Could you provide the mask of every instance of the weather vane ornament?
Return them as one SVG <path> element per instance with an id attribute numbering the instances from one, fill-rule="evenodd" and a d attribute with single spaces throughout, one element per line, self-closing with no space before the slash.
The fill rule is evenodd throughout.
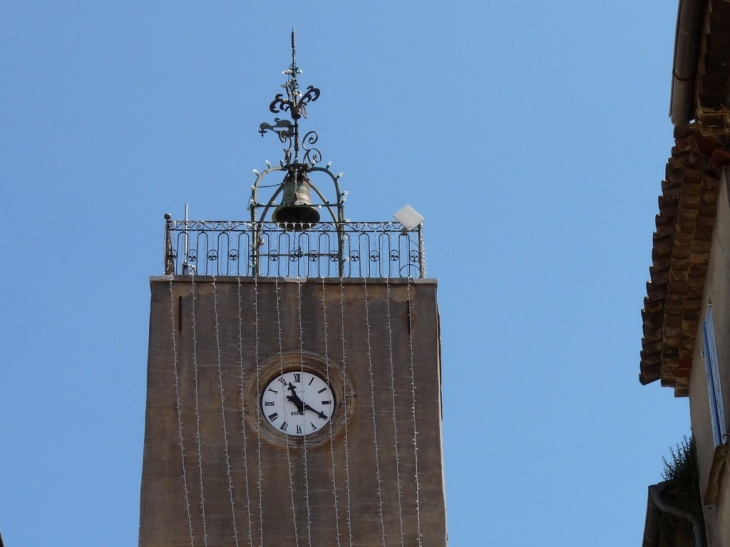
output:
<path id="1" fill-rule="evenodd" d="M 300 91 L 297 76 L 302 73 L 296 62 L 295 34 L 292 29 L 291 39 L 292 61 L 288 69 L 282 73 L 288 76 L 283 86 L 285 93 L 278 93 L 268 107 L 272 114 L 288 114 L 290 119 L 275 117 L 273 123 L 260 123 L 259 132 L 263 137 L 267 132 L 274 132 L 285 145 L 284 157 L 276 168 L 267 163 L 267 169 L 261 173 L 255 170 L 256 179 L 249 204 L 252 222 L 263 222 L 270 209 L 274 208 L 271 218 L 279 227 L 289 231 L 304 231 L 311 228 L 320 221 L 320 208 L 326 207 L 335 223 L 345 223 L 344 212 L 345 193 L 341 192 L 339 185 L 340 175 L 334 175 L 329 170 L 331 162 L 324 168 L 316 166 L 323 159 L 320 150 L 315 147 L 319 137 L 315 131 L 310 131 L 300 136 L 299 120 L 307 117 L 307 105 L 320 97 L 320 90 L 309 85 L 304 92 Z M 259 202 L 258 194 L 263 177 L 274 171 L 285 171 L 286 175 L 267 203 Z M 328 174 L 335 188 L 337 199 L 330 203 L 310 179 L 310 175 L 316 172 Z M 314 207 L 312 200 L 312 191 L 320 199 L 320 203 Z M 281 202 L 275 202 L 280 195 Z M 263 209 L 259 216 L 258 209 Z"/>
<path id="2" fill-rule="evenodd" d="M 259 133 L 263 136 L 269 131 L 276 133 L 282 143 L 288 143 L 288 147 L 284 149 L 285 157 L 282 164 L 299 163 L 300 146 L 305 152 L 302 162 L 311 165 L 316 165 L 321 159 L 321 154 L 319 150 L 310 146 L 317 142 L 318 136 L 315 131 L 310 131 L 305 134 L 300 144 L 299 129 L 299 119 L 307 117 L 307 105 L 320 97 L 320 90 L 310 85 L 303 94 L 300 90 L 296 75 L 303 73 L 296 63 L 295 33 L 292 29 L 291 40 L 292 62 L 288 70 L 282 72 L 289 77 L 283 86 L 286 92 L 286 98 L 283 93 L 277 94 L 269 106 L 269 111 L 275 114 L 288 112 L 293 122 L 285 119 L 274 118 L 274 125 L 265 122 L 260 125 Z"/>

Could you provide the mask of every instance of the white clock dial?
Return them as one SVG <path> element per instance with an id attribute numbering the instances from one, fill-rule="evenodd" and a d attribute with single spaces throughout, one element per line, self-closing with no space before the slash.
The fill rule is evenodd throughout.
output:
<path id="1" fill-rule="evenodd" d="M 302 436 L 318 432 L 329 422 L 333 412 L 335 403 L 333 392 L 324 379 L 317 375 L 307 371 L 298 371 L 294 370 L 279 375 L 270 381 L 261 395 L 261 409 L 266 419 L 272 427 L 287 435 Z"/>

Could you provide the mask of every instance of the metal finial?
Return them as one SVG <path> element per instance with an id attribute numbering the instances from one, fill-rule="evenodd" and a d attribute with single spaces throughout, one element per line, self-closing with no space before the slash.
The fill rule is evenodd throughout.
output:
<path id="1" fill-rule="evenodd" d="M 282 86 L 286 88 L 290 88 L 293 90 L 298 90 L 298 83 L 296 79 L 297 75 L 303 73 L 298 67 L 296 63 L 296 54 L 295 33 L 292 27 L 291 36 L 292 62 L 288 70 L 283 71 L 283 74 L 289 75 L 289 79 L 286 84 Z"/>
<path id="2" fill-rule="evenodd" d="M 260 124 L 259 132 L 262 136 L 269 131 L 275 132 L 282 143 L 288 144 L 284 151 L 285 157 L 282 163 L 286 165 L 299 164 L 300 160 L 300 148 L 306 151 L 302 159 L 305 164 L 314 165 L 321 160 L 321 152 L 312 146 L 318 141 L 318 135 L 313 131 L 306 133 L 300 143 L 299 128 L 299 119 L 307 117 L 306 105 L 318 99 L 321 90 L 309 85 L 303 94 L 299 89 L 297 75 L 303 73 L 296 63 L 296 46 L 294 29 L 292 29 L 291 36 L 292 61 L 288 70 L 282 72 L 289 77 L 283 86 L 286 91 L 286 97 L 282 94 L 277 94 L 269 106 L 269 110 L 274 114 L 288 112 L 292 121 L 278 118 L 274 119 L 274 124 L 264 123 Z"/>

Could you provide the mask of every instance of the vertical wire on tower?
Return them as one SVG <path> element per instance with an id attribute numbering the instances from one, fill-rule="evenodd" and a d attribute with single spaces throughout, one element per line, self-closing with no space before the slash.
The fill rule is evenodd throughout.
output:
<path id="1" fill-rule="evenodd" d="M 379 449 L 377 431 L 375 387 L 372 355 L 371 328 L 369 310 L 369 297 L 367 283 L 367 278 L 363 278 L 366 327 L 367 355 L 370 380 L 371 404 L 375 461 L 378 499 L 379 503 L 379 512 L 383 547 L 386 547 L 386 536 L 384 520 L 383 503 L 379 457 Z"/>
<path id="2" fill-rule="evenodd" d="M 230 461 L 225 413 L 225 396 L 223 384 L 223 378 L 220 339 L 220 331 L 217 288 L 215 275 L 213 275 L 212 280 L 216 343 L 217 357 L 217 368 L 220 392 L 221 412 L 224 446 L 224 455 L 225 459 L 232 520 L 235 545 L 239 547 L 238 531 L 236 522 L 235 507 Z"/>
<path id="3" fill-rule="evenodd" d="M 203 480 L 202 447 L 200 427 L 199 393 L 198 376 L 197 347 L 196 324 L 195 307 L 196 303 L 195 292 L 195 270 L 192 270 L 191 277 L 191 294 L 192 298 L 191 315 L 193 342 L 194 391 L 196 418 L 196 432 L 198 456 L 200 496 L 200 501 L 201 515 L 203 527 L 203 535 L 204 545 L 207 547 L 208 543 L 206 522 Z"/>
<path id="4" fill-rule="evenodd" d="M 169 279 L 170 304 L 171 318 L 171 332 L 173 356 L 173 368 L 175 380 L 176 407 L 178 422 L 178 433 L 181 457 L 182 471 L 182 480 L 185 497 L 186 510 L 189 527 L 190 545 L 194 547 L 194 531 L 192 521 L 190 498 L 187 482 L 186 461 L 184 445 L 181 402 L 180 392 L 178 362 L 178 356 L 176 336 L 175 315 L 175 305 L 173 287 L 174 274 L 170 274 Z"/>
<path id="5" fill-rule="evenodd" d="M 413 338 L 413 333 L 412 310 L 409 309 L 408 318 L 409 344 L 412 403 L 411 405 L 413 426 L 414 468 L 414 477 L 416 489 L 416 511 L 418 547 L 422 546 L 421 522 L 420 513 L 420 486 L 418 464 L 418 436 L 417 425 L 416 404 L 417 400 L 416 395 L 415 372 Z M 407 301 L 410 308 L 412 306 L 411 291 L 411 278 L 407 278 Z"/>
<path id="6" fill-rule="evenodd" d="M 336 469 L 335 460 L 334 437 L 333 420 L 329 420 L 329 430 L 330 450 L 332 474 L 332 484 L 334 503 L 334 512 L 336 539 L 336 543 L 337 547 L 341 547 L 341 535 L 339 521 L 339 512 L 337 492 Z M 330 385 L 330 371 L 328 341 L 328 330 L 326 300 L 326 287 L 325 278 L 322 276 L 322 302 L 323 324 L 323 333 L 325 354 L 326 380 L 327 384 Z M 346 399 L 346 383 L 346 379 L 343 383 L 343 399 Z M 347 420 L 347 415 L 345 412 L 345 423 Z"/>
<path id="7" fill-rule="evenodd" d="M 256 394 L 260 394 L 260 348 L 258 302 L 259 293 L 258 286 L 258 272 L 255 272 L 254 279 L 254 316 L 255 330 L 255 347 L 254 345 L 256 374 L 255 380 L 256 384 Z M 259 516 L 259 547 L 264 547 L 263 526 L 263 477 L 261 451 L 262 446 L 260 434 L 258 435 L 257 450 L 258 480 Z M 261 427 L 261 407 L 257 400 L 253 402 L 256 409 L 256 421 L 257 427 Z M 239 300 L 239 315 L 240 313 L 240 298 Z"/>
<path id="8" fill-rule="evenodd" d="M 309 496 L 308 465 L 308 456 L 306 439 L 304 439 L 303 446 L 303 472 L 304 484 L 305 506 L 307 521 L 307 534 L 309 547 L 312 547 L 311 532 L 311 514 Z M 300 371 L 303 375 L 304 369 L 303 347 L 304 343 L 303 337 L 302 310 L 301 279 L 297 277 L 298 324 L 299 332 Z"/>
<path id="9" fill-rule="evenodd" d="M 348 408 L 349 400 L 347 390 L 347 382 L 345 382 L 343 393 L 344 393 L 343 401 L 344 421 L 344 432 L 343 443 L 345 455 L 346 500 L 347 516 L 348 546 L 353 547 L 352 524 L 351 497 L 349 462 L 349 449 L 348 438 L 349 434 L 348 427 Z M 342 358 L 343 376 L 347 379 L 347 356 L 345 330 L 346 326 L 345 317 L 345 300 L 343 278 L 340 276 L 341 341 L 342 345 Z"/>
<path id="10" fill-rule="evenodd" d="M 394 433 L 394 447 L 396 468 L 398 508 L 400 532 L 400 546 L 404 547 L 403 515 L 402 510 L 402 498 L 400 468 L 397 421 L 396 414 L 396 399 L 395 372 L 393 350 L 393 335 L 391 319 L 391 289 L 388 276 L 385 277 L 386 291 L 387 320 L 388 338 L 388 344 L 392 402 L 392 414 Z"/>
<path id="11" fill-rule="evenodd" d="M 246 402 L 245 393 L 245 379 L 242 324 L 243 325 L 241 297 L 241 281 L 240 276 L 237 279 L 238 317 L 238 333 L 239 353 L 240 375 L 241 413 L 242 443 L 244 479 L 246 498 L 248 541 L 250 547 L 254 547 L 252 531 L 252 524 L 250 487 L 248 467 L 247 441 L 244 410 Z"/>
<path id="12" fill-rule="evenodd" d="M 297 520 L 291 460 L 289 440 L 288 435 L 284 435 L 286 446 L 286 455 L 288 475 L 289 479 L 292 519 L 294 529 L 295 547 L 299 547 L 299 542 Z M 280 374 L 284 375 L 283 354 L 282 323 L 281 319 L 279 279 L 277 275 L 275 279 L 276 307 L 277 316 L 278 336 Z"/>

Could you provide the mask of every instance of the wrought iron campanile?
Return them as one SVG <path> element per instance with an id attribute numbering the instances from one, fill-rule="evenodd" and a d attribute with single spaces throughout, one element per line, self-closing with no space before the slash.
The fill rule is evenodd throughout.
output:
<path id="1" fill-rule="evenodd" d="M 256 177 L 249 202 L 251 221 L 255 225 L 256 235 L 263 229 L 262 225 L 272 207 L 276 206 L 270 219 L 286 231 L 304 231 L 312 228 L 321 220 L 319 211 L 323 206 L 329 212 L 337 232 L 338 274 L 343 275 L 342 255 L 344 235 L 343 226 L 345 222 L 344 211 L 345 194 L 341 190 L 339 184 L 340 175 L 335 175 L 329 171 L 331 162 L 325 168 L 317 167 L 322 158 L 321 152 L 315 146 L 319 138 L 315 131 L 309 131 L 300 137 L 300 120 L 307 117 L 307 105 L 320 97 L 320 90 L 310 85 L 304 92 L 300 91 L 297 76 L 302 73 L 296 62 L 295 34 L 292 30 L 291 38 L 292 60 L 290 67 L 283 73 L 289 77 L 283 86 L 286 94 L 277 94 L 269 106 L 270 113 L 290 116 L 290 120 L 276 117 L 273 124 L 261 123 L 259 133 L 263 136 L 268 132 L 274 132 L 285 146 L 284 157 L 278 166 L 269 166 L 261 173 L 254 171 Z M 269 174 L 283 170 L 285 177 L 266 203 L 261 203 L 259 194 L 262 183 Z M 335 201 L 330 202 L 311 179 L 313 173 L 324 173 L 334 187 Z M 253 249 L 253 270 L 260 274 L 258 248 Z M 312 190 L 320 201 L 318 206 L 313 205 L 311 194 Z M 282 200 L 275 206 L 277 197 Z"/>
<path id="2" fill-rule="evenodd" d="M 397 222 L 351 222 L 346 218 L 344 209 L 348 194 L 339 184 L 343 174 L 331 172 L 331 161 L 321 167 L 322 155 L 316 145 L 320 137 L 314 130 L 301 133 L 300 122 L 307 117 L 307 106 L 320 97 L 320 90 L 310 85 L 302 93 L 297 76 L 303 73 L 297 64 L 294 36 L 292 31 L 292 61 L 285 73 L 284 93 L 277 94 L 269 106 L 274 121 L 260 123 L 259 134 L 274 133 L 284 146 L 283 157 L 277 166 L 266 162 L 266 168 L 260 172 L 254 169 L 255 178 L 248 202 L 250 221 L 206 221 L 174 220 L 166 214 L 166 245 L 165 274 L 198 274 L 300 277 L 384 277 L 425 278 L 425 258 L 422 224 L 407 226 Z"/>

